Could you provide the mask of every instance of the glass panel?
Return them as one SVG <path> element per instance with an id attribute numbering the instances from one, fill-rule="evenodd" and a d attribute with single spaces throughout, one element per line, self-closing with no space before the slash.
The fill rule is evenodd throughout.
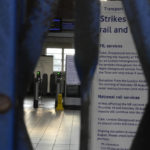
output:
<path id="1" fill-rule="evenodd" d="M 74 55 L 75 53 L 75 49 L 64 49 L 64 60 L 66 60 L 66 55 Z"/>
<path id="2" fill-rule="evenodd" d="M 54 55 L 54 59 L 62 59 L 62 54 L 54 54 L 53 57 Z"/>
<path id="3" fill-rule="evenodd" d="M 68 54 L 74 55 L 75 53 L 75 49 L 64 49 L 64 53 L 70 55 Z"/>
<path id="4" fill-rule="evenodd" d="M 46 55 L 49 54 L 57 54 L 55 53 L 59 54 L 62 54 L 62 49 L 60 48 L 47 48 L 46 51 Z"/>
<path id="5" fill-rule="evenodd" d="M 61 66 L 55 65 L 53 69 L 53 71 L 61 71 Z"/>
<path id="6" fill-rule="evenodd" d="M 53 59 L 53 71 L 61 71 L 62 65 L 62 49 L 60 48 L 47 48 L 46 51 L 46 55 L 49 55 L 54 56 Z"/>
<path id="7" fill-rule="evenodd" d="M 55 59 L 53 63 L 55 65 L 60 65 L 61 67 L 62 61 L 59 59 Z"/>

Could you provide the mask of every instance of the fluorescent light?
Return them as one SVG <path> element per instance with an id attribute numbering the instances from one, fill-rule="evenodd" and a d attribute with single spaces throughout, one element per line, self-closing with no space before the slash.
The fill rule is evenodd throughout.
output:
<path id="1" fill-rule="evenodd" d="M 103 1 L 108 1 L 106 0 L 100 0 Z"/>

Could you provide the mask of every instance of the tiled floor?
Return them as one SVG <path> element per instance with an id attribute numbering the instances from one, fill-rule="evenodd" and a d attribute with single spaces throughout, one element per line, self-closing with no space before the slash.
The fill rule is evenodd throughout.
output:
<path id="1" fill-rule="evenodd" d="M 54 108 L 54 100 L 49 98 L 45 98 L 41 101 L 38 109 L 33 109 L 33 100 L 30 98 L 26 98 L 24 103 L 25 119 L 25 120 L 27 127 L 33 146 L 35 150 L 79 150 L 79 146 L 80 118 L 80 111 L 76 110 L 68 110 L 60 111 L 56 112 Z"/>

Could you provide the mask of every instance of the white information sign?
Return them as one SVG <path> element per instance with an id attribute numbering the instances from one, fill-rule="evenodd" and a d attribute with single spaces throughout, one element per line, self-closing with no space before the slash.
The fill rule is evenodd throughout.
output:
<path id="1" fill-rule="evenodd" d="M 76 67 L 75 68 L 74 56 L 70 55 L 67 55 L 66 58 L 66 84 L 69 85 L 80 85 L 80 81 L 78 77 Z"/>
<path id="2" fill-rule="evenodd" d="M 127 18 L 125 15 L 123 7 L 121 2 L 117 1 L 108 1 L 106 2 L 102 2 L 101 8 L 100 25 L 101 23 L 100 32 L 100 45 L 99 61 L 93 82 L 93 85 L 91 95 L 92 102 L 91 109 L 91 117 L 90 121 L 91 127 L 90 133 L 91 137 L 90 142 L 90 150 L 129 150 L 133 139 L 137 130 L 138 125 L 144 111 L 145 106 L 147 102 L 147 92 L 148 90 L 140 63 L 137 54 L 128 23 Z"/>

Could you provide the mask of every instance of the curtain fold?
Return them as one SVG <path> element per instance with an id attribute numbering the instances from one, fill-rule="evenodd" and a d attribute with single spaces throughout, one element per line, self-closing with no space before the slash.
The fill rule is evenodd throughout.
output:
<path id="1" fill-rule="evenodd" d="M 141 0 L 143 1 L 135 0 L 122 0 L 124 5 L 126 14 L 128 19 L 132 34 L 137 50 L 139 57 L 140 60 L 143 68 L 144 74 L 146 78 L 148 85 L 148 89 L 150 86 L 150 26 L 150 1 L 148 0 Z M 145 111 L 139 126 L 135 137 L 132 144 L 131 149 L 132 150 L 137 150 L 150 149 L 149 141 L 150 129 L 150 89 L 148 92 L 148 103 L 145 109 Z"/>
<path id="2" fill-rule="evenodd" d="M 26 0 L 6 0 L 4 1 L 0 1 L 1 8 L 0 11 L 0 68 L 0 94 L 6 95 L 11 100 L 12 106 L 10 110 L 4 114 L 0 114 L 0 150 L 32 150 L 33 148 L 28 136 L 24 121 L 23 106 L 23 100 L 26 94 L 27 87 L 41 52 L 43 43 L 45 38 L 45 35 L 47 31 L 55 9 L 57 5 L 58 0 L 34 0 L 34 4 L 32 8 L 30 8 L 30 12 L 27 17 Z"/>

